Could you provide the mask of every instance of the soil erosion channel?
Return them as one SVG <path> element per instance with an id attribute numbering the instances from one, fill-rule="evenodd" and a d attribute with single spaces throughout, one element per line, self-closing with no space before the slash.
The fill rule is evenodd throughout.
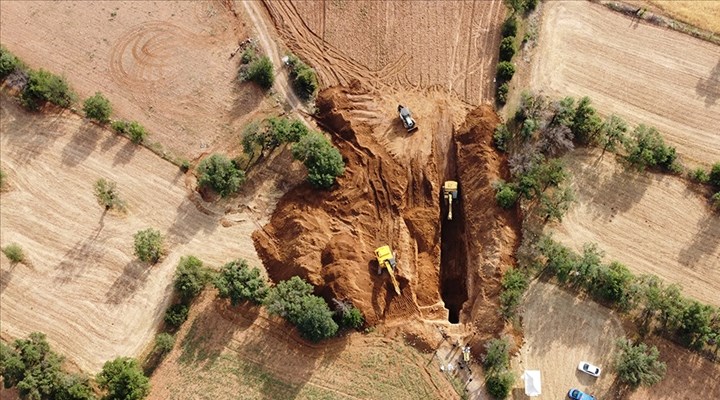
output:
<path id="1" fill-rule="evenodd" d="M 474 332 L 473 350 L 480 351 L 479 343 L 503 330 L 504 325 L 497 312 L 501 266 L 507 265 L 518 237 L 514 218 L 496 206 L 491 182 L 503 177 L 501 159 L 489 142 L 499 118 L 489 106 L 482 106 L 466 114 L 466 107 L 439 94 L 415 98 L 413 112 L 421 129 L 411 134 L 406 133 L 393 111 L 398 99 L 367 91 L 356 81 L 348 87 L 332 87 L 320 93 L 317 100 L 317 122 L 329 133 L 346 160 L 346 172 L 331 191 L 317 191 L 305 184 L 294 188 L 281 199 L 269 223 L 253 233 L 255 246 L 271 278 L 276 282 L 298 275 L 315 285 L 318 293 L 328 299 L 349 300 L 362 311 L 369 326 L 381 323 L 396 326 L 431 345 L 437 341 L 427 323 L 460 323 Z M 373 251 L 386 243 L 397 252 L 397 275 L 401 295 L 396 295 L 385 270 L 379 275 Z M 459 181 L 461 195 L 453 205 L 453 219 L 447 220 L 447 208 L 440 194 L 445 180 Z"/>

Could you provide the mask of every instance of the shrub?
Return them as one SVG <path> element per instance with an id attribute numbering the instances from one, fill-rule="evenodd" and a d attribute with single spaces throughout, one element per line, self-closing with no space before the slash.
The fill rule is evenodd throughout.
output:
<path id="1" fill-rule="evenodd" d="M 517 32 L 517 19 L 514 15 L 510 15 L 503 23 L 501 29 L 502 35 L 504 38 L 516 36 Z"/>
<path id="2" fill-rule="evenodd" d="M 337 300 L 333 299 L 336 305 L 337 313 L 340 319 L 340 325 L 344 326 L 349 328 L 358 329 L 362 326 L 364 322 L 364 318 L 360 310 L 355 307 L 350 303 Z"/>
<path id="3" fill-rule="evenodd" d="M 719 211 L 720 211 L 720 192 L 716 192 L 711 198 L 711 202 L 713 207 L 714 208 Z"/>
<path id="4" fill-rule="evenodd" d="M 709 174 L 709 178 L 708 183 L 715 187 L 716 189 L 720 189 L 720 162 L 714 164 L 713 165 Z"/>
<path id="5" fill-rule="evenodd" d="M 187 256 L 181 258 L 176 270 L 175 275 L 174 286 L 182 300 L 186 302 L 192 301 L 195 297 L 201 293 L 207 281 L 207 274 L 202 270 L 203 265 L 202 261 L 193 256 Z"/>
<path id="6" fill-rule="evenodd" d="M 111 123 L 111 128 L 118 133 L 128 135 L 133 142 L 137 144 L 144 142 L 148 135 L 146 129 L 136 121 L 129 122 L 127 121 L 118 120 Z"/>
<path id="7" fill-rule="evenodd" d="M 595 138 L 595 136 L 600 129 L 602 123 L 596 111 L 591 105 L 591 101 L 587 96 L 580 99 L 575 110 L 573 121 L 571 127 L 571 129 L 575 139 L 581 144 L 586 145 L 590 144 Z"/>
<path id="8" fill-rule="evenodd" d="M 11 53 L 4 47 L 0 46 L 0 81 L 4 79 L 18 68 L 22 66 L 21 62 Z"/>
<path id="9" fill-rule="evenodd" d="M 155 339 L 155 343 L 154 347 L 153 352 L 162 356 L 170 352 L 174 346 L 175 342 L 175 337 L 171 334 L 163 332 L 156 335 Z"/>
<path id="10" fill-rule="evenodd" d="M 191 167 L 190 161 L 183 159 L 181 162 L 179 167 L 182 172 L 185 173 L 189 171 Z"/>
<path id="11" fill-rule="evenodd" d="M 507 95 L 509 91 L 509 86 L 507 82 L 503 83 L 497 87 L 497 92 L 496 94 L 497 100 L 500 105 L 504 105 L 507 101 Z"/>
<path id="12" fill-rule="evenodd" d="M 94 191 L 98 203 L 107 210 L 114 208 L 121 210 L 125 208 L 125 202 L 120 197 L 115 182 L 100 178 L 95 182 Z"/>
<path id="13" fill-rule="evenodd" d="M 58 106 L 66 108 L 70 106 L 74 101 L 76 96 L 69 87 L 64 78 L 53 74 L 45 70 L 41 69 L 38 71 L 30 71 L 28 75 L 28 82 L 21 95 L 21 101 L 25 107 L 32 110 L 36 110 L 40 108 L 44 102 L 50 102 Z"/>
<path id="14" fill-rule="evenodd" d="M 545 222 L 554 221 L 561 222 L 563 217 L 564 216 L 575 199 L 574 193 L 570 187 L 563 187 L 550 191 L 550 193 L 544 192 L 540 195 L 540 203 L 538 209 L 539 216 L 544 219 Z"/>
<path id="15" fill-rule="evenodd" d="M 512 268 L 504 273 L 501 283 L 503 290 L 500 297 L 501 311 L 504 317 L 508 318 L 514 315 L 519 305 L 523 295 L 528 286 L 528 280 L 523 272 L 514 268 Z"/>
<path id="16" fill-rule="evenodd" d="M 506 124 L 500 124 L 494 129 L 493 140 L 493 144 L 498 150 L 505 153 L 508 149 L 509 144 L 512 139 L 512 134 L 508 128 Z"/>
<path id="17" fill-rule="evenodd" d="M 500 181 L 495 185 L 496 191 L 495 198 L 498 205 L 504 209 L 508 209 L 512 208 L 515 204 L 519 196 L 514 184 L 510 183 L 505 183 L 504 181 Z"/>
<path id="18" fill-rule="evenodd" d="M 6 182 L 6 174 L 1 168 L 0 170 L 0 190 L 3 188 Z"/>
<path id="19" fill-rule="evenodd" d="M 268 294 L 268 288 L 265 280 L 261 275 L 259 269 L 255 268 L 250 268 L 245 260 L 235 260 L 224 265 L 215 281 L 215 285 L 219 292 L 220 298 L 230 298 L 232 305 L 236 305 L 246 300 L 249 300 L 260 305 Z"/>
<path id="20" fill-rule="evenodd" d="M 199 185 L 205 187 L 210 187 L 224 197 L 235 193 L 245 180 L 245 173 L 241 170 L 224 155 L 214 154 L 200 162 L 197 168 Z"/>
<path id="21" fill-rule="evenodd" d="M 497 80 L 500 82 L 505 82 L 511 80 L 515 72 L 515 65 L 508 61 L 500 61 L 497 66 Z"/>
<path id="22" fill-rule="evenodd" d="M 168 308 L 165 314 L 164 321 L 171 329 L 176 329 L 180 327 L 187 319 L 189 310 L 187 306 L 183 304 L 174 304 Z"/>
<path id="23" fill-rule="evenodd" d="M 336 178 L 344 173 L 345 164 L 340 153 L 337 148 L 333 146 L 325 136 L 316 132 L 311 132 L 302 137 L 297 144 L 293 146 L 292 151 L 294 158 L 303 162 L 308 172 L 308 180 L 311 185 L 317 188 L 328 189 L 335 183 Z"/>
<path id="24" fill-rule="evenodd" d="M 502 39 L 500 44 L 499 55 L 499 61 L 510 61 L 514 55 L 516 51 L 514 41 L 514 37 L 506 37 Z"/>
<path id="25" fill-rule="evenodd" d="M 510 364 L 510 342 L 505 338 L 500 339 L 492 339 L 485 345 L 486 349 L 486 354 L 483 358 L 483 365 L 487 370 L 492 371 L 502 370 L 508 368 Z"/>
<path id="26" fill-rule="evenodd" d="M 630 287 L 633 281 L 634 277 L 630 271 L 622 264 L 618 262 L 613 262 L 608 266 L 601 266 L 597 272 L 597 276 L 593 280 L 592 284 L 594 294 L 605 300 L 617 304 L 622 310 L 629 310 L 632 305 L 632 300 L 630 296 Z"/>
<path id="27" fill-rule="evenodd" d="M 263 56 L 256 59 L 249 64 L 244 80 L 251 80 L 260 86 L 265 89 L 269 89 L 272 87 L 275 78 L 273 64 L 267 56 Z"/>
<path id="28" fill-rule="evenodd" d="M 105 363 L 101 372 L 97 375 L 96 380 L 100 388 L 106 393 L 104 399 L 131 400 L 137 400 L 144 399 L 149 393 L 150 386 L 148 378 L 144 376 L 140 367 L 135 359 L 126 357 L 119 357 L 114 360 Z"/>
<path id="29" fill-rule="evenodd" d="M 147 229 L 139 231 L 134 235 L 134 253 L 140 260 L 154 265 L 159 260 L 163 253 L 163 238 L 160 232 L 151 228 L 147 228 Z"/>
<path id="30" fill-rule="evenodd" d="M 290 76 L 293 80 L 293 85 L 295 90 L 301 98 L 306 99 L 306 100 L 312 98 L 317 90 L 319 85 L 315 71 L 303 62 L 297 57 L 293 55 L 289 55 L 289 62 L 291 70 L 290 72 Z"/>
<path id="31" fill-rule="evenodd" d="M 688 177 L 693 181 L 698 183 L 705 184 L 709 182 L 710 178 L 709 174 L 708 173 L 705 169 L 701 168 L 696 168 L 688 173 Z"/>
<path id="32" fill-rule="evenodd" d="M 636 345 L 626 339 L 621 339 L 616 343 L 619 351 L 615 359 L 615 367 L 621 381 L 633 387 L 644 386 L 650 386 L 660 381 L 664 375 L 666 370 L 666 366 L 664 362 L 659 361 L 659 352 L 655 346 L 649 348 L 643 343 Z"/>
<path id="33" fill-rule="evenodd" d="M 87 117 L 91 119 L 94 119 L 101 123 L 106 123 L 109 121 L 112 110 L 109 100 L 103 96 L 100 92 L 96 92 L 95 95 L 85 100 L 83 109 Z"/>
<path id="34" fill-rule="evenodd" d="M 513 372 L 507 370 L 499 373 L 493 373 L 486 376 L 486 387 L 490 395 L 497 399 L 504 399 L 508 397 L 515 381 L 515 377 Z"/>
<path id="35" fill-rule="evenodd" d="M 627 161 L 641 171 L 647 167 L 653 167 L 657 166 L 666 171 L 674 171 L 676 168 L 676 152 L 675 148 L 665 145 L 664 141 L 656 129 L 641 124 L 634 129 L 631 139 L 626 142 Z"/>
<path id="36" fill-rule="evenodd" d="M 600 136 L 598 142 L 599 145 L 603 147 L 603 154 L 607 151 L 616 151 L 617 145 L 625 142 L 626 138 L 625 134 L 627 131 L 627 126 L 624 120 L 614 115 L 611 115 L 602 126 L 600 130 Z"/>
<path id="37" fill-rule="evenodd" d="M 12 243 L 2 248 L 2 251 L 9 260 L 14 264 L 23 262 L 25 259 L 25 255 L 23 250 L 21 246 L 15 243 Z"/>

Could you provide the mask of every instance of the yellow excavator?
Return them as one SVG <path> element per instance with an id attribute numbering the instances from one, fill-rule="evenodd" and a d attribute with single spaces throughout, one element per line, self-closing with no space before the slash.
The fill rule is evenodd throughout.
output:
<path id="1" fill-rule="evenodd" d="M 458 193 L 458 183 L 455 181 L 445 181 L 442 189 L 443 197 L 448 208 L 448 217 L 447 215 L 448 220 L 452 220 L 452 209 L 453 201 L 457 199 Z"/>
<path id="2" fill-rule="evenodd" d="M 387 269 L 391 280 L 395 290 L 396 294 L 400 295 L 400 290 L 399 285 L 396 279 L 394 270 L 395 270 L 397 264 L 396 260 L 396 256 L 388 244 L 380 247 L 375 250 L 375 255 L 379 264 L 378 269 L 378 274 L 380 274 L 382 268 Z"/>

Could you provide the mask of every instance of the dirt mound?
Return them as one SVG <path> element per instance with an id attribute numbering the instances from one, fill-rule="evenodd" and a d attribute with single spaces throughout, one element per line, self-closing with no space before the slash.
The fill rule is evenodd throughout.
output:
<path id="1" fill-rule="evenodd" d="M 346 170 L 334 190 L 324 192 L 302 185 L 287 193 L 278 205 L 269 224 L 252 234 L 257 250 L 271 278 L 277 282 L 298 274 L 316 286 L 320 295 L 351 300 L 365 315 L 368 323 L 415 320 L 463 322 L 473 321 L 479 331 L 497 333 L 505 327 L 496 311 L 501 265 L 509 263 L 516 239 L 514 219 L 496 206 L 491 182 L 501 177 L 501 160 L 490 144 L 491 135 L 499 120 L 491 107 L 483 106 L 470 113 L 454 141 L 452 115 L 439 104 L 433 118 L 423 119 L 420 131 L 408 136 L 401 127 L 372 112 L 365 104 L 368 93 L 356 83 L 349 87 L 336 87 L 325 90 L 318 97 L 318 124 L 326 129 L 345 158 Z M 378 275 L 373 249 L 389 243 L 397 253 L 401 296 L 396 296 L 386 272 Z M 444 222 L 447 209 L 441 205 L 440 188 L 446 179 L 460 180 L 461 196 L 453 221 Z M 390 150 L 404 148 L 402 155 Z"/>

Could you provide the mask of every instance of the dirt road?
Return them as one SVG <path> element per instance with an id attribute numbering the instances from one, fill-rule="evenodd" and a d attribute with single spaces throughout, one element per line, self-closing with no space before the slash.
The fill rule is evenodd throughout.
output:
<path id="1" fill-rule="evenodd" d="M 247 196 L 215 204 L 205 203 L 186 186 L 191 184 L 177 167 L 160 159 L 153 153 L 72 114 L 31 115 L 22 110 L 4 96 L 0 110 L 0 157 L 3 169 L 9 176 L 10 190 L 2 193 L 0 244 L 16 242 L 24 248 L 31 262 L 12 266 L 4 256 L 0 258 L 1 333 L 4 339 L 21 337 L 33 331 L 45 331 L 54 348 L 85 371 L 96 372 L 106 360 L 122 355 L 135 356 L 152 338 L 169 299 L 173 272 L 181 255 L 194 254 L 211 266 L 217 266 L 236 258 L 245 258 L 255 265 L 259 263 L 250 235 L 263 224 L 282 192 L 276 185 L 276 174 L 287 176 L 293 169 L 287 164 L 277 161 L 278 172 L 266 171 L 257 180 L 251 179 Z M 150 266 L 139 263 L 133 255 L 133 233 L 150 226 L 165 234 L 168 254 L 158 265 Z M 93 195 L 93 182 L 102 177 L 116 181 L 121 195 L 128 203 L 128 214 L 104 213 Z"/>
<path id="2" fill-rule="evenodd" d="M 492 81 L 497 54 L 496 47 L 500 40 L 499 29 L 505 9 L 501 1 L 443 2 L 413 2 L 337 1 L 308 2 L 300 1 L 266 1 L 265 5 L 270 13 L 276 28 L 287 46 L 317 69 L 323 88 L 339 84 L 348 85 L 353 78 L 372 88 L 412 89 L 428 93 L 442 88 L 466 102 L 475 105 L 489 102 L 494 96 Z"/>
<path id="3" fill-rule="evenodd" d="M 543 4 L 543 15 L 539 43 L 533 66 L 531 87 L 552 96 L 589 96 L 603 115 L 614 113 L 634 124 L 641 123 L 657 127 L 669 143 L 676 147 L 682 161 L 692 166 L 706 166 L 720 160 L 720 136 L 717 131 L 720 124 L 720 47 L 680 33 L 637 22 L 611 11 L 600 5 L 583 1 L 553 2 Z"/>
<path id="4" fill-rule="evenodd" d="M 637 273 L 653 273 L 668 282 L 681 284 L 685 294 L 710 304 L 720 305 L 720 268 L 720 217 L 710 211 L 705 199 L 690 190 L 686 183 L 676 177 L 649 173 L 643 174 L 628 172 L 608 154 L 598 163 L 599 152 L 579 152 L 567 158 L 567 164 L 573 177 L 573 185 L 578 201 L 573 205 L 560 226 L 553 229 L 558 239 L 580 251 L 584 242 L 597 243 L 607 254 L 606 260 L 619 260 Z"/>

